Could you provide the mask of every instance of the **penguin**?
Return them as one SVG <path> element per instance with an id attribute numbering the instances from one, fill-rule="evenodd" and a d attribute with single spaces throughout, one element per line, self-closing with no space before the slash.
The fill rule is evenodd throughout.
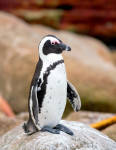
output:
<path id="1" fill-rule="evenodd" d="M 33 77 L 32 80 L 30 88 L 28 102 L 29 118 L 28 120 L 23 126 L 24 131 L 29 135 L 39 131 L 48 132 L 55 134 L 60 134 L 60 131 L 64 132 L 70 135 L 74 134 L 69 128 L 59 123 L 63 115 L 63 113 L 65 109 L 67 99 L 68 99 L 72 106 L 74 110 L 75 111 L 79 111 L 81 107 L 81 102 L 80 97 L 74 86 L 67 80 L 66 72 L 65 67 L 64 60 L 62 55 L 63 51 L 71 51 L 71 48 L 62 42 L 60 39 L 53 35 L 48 35 L 44 37 L 41 40 L 38 48 L 39 50 L 39 60 L 36 66 L 35 72 Z"/>

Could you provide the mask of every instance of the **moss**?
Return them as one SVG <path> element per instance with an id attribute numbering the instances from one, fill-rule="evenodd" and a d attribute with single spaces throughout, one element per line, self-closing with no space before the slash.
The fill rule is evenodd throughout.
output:
<path id="1" fill-rule="evenodd" d="M 44 6 L 51 7 L 56 7 L 58 5 L 59 1 L 58 0 L 50 1 L 40 0 L 36 0 L 36 4 L 39 6 L 41 6 L 46 7 Z"/>
<path id="2" fill-rule="evenodd" d="M 76 29 L 74 25 L 69 25 L 67 28 L 67 30 L 72 32 L 76 32 Z"/>
<path id="3" fill-rule="evenodd" d="M 61 19 L 62 13 L 63 15 L 63 10 L 59 9 L 60 10 L 50 9 L 48 10 L 46 9 L 42 10 L 38 10 L 40 11 L 36 10 L 33 11 L 29 10 L 31 11 L 27 10 L 21 10 L 17 12 L 20 17 L 24 18 L 27 22 L 35 23 L 39 22 L 37 23 L 40 23 L 51 26 L 57 28 L 59 25 Z"/>

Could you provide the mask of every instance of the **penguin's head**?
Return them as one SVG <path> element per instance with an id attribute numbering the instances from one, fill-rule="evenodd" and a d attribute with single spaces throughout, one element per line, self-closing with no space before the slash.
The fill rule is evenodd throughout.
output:
<path id="1" fill-rule="evenodd" d="M 41 41 L 39 45 L 39 51 L 40 57 L 43 56 L 47 56 L 51 54 L 60 54 L 64 51 L 67 50 L 65 51 L 69 51 L 72 49 L 70 47 L 65 44 L 59 39 L 55 36 L 53 35 L 48 35 L 44 37 Z"/>

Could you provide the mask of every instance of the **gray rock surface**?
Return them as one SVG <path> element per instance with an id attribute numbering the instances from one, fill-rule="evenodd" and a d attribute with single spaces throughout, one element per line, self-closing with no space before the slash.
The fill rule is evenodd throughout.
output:
<path id="1" fill-rule="evenodd" d="M 96 130 L 91 128 L 88 126 L 78 122 L 74 122 L 62 121 L 60 122 L 65 125 L 71 129 L 75 134 L 74 136 L 70 136 L 62 132 L 59 135 L 53 134 L 46 132 L 39 132 L 34 134 L 30 136 L 25 135 L 21 126 L 23 125 L 21 125 L 19 126 L 10 131 L 0 138 L 0 150 L 57 150 L 55 149 L 60 150 L 116 150 L 116 142 L 115 142 L 102 133 Z"/>

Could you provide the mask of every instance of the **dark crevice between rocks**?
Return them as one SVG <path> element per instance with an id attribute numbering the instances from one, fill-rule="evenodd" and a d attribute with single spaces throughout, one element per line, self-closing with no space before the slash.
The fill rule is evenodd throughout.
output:
<path id="1" fill-rule="evenodd" d="M 56 9 L 60 9 L 67 10 L 72 10 L 73 8 L 73 6 L 69 5 L 59 5 L 61 6 L 57 6 Z"/>

